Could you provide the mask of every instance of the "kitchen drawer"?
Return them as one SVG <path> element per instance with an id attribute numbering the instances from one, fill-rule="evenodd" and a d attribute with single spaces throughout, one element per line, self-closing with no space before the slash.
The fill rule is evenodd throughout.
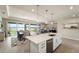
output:
<path id="1" fill-rule="evenodd" d="M 46 41 L 43 42 L 38 45 L 40 46 L 43 47 L 41 46 L 46 46 Z"/>

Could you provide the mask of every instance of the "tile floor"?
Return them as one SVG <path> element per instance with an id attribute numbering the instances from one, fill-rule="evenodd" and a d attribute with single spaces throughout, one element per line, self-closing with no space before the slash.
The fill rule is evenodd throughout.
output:
<path id="1" fill-rule="evenodd" d="M 28 53 L 29 52 L 28 43 L 30 43 L 26 40 L 23 45 L 22 43 L 21 45 L 21 42 L 18 42 L 20 43 L 16 46 L 11 46 L 11 42 L 12 44 L 11 39 L 13 38 L 9 37 L 5 40 L 6 41 L 0 42 L 0 53 Z"/>
<path id="2" fill-rule="evenodd" d="M 63 37 L 63 41 L 61 45 L 56 49 L 55 53 L 79 53 L 79 41 L 74 40 L 70 39 L 64 39 Z"/>
<path id="3" fill-rule="evenodd" d="M 11 44 L 12 43 L 11 40 L 13 38 L 9 37 L 5 40 L 6 41 L 0 42 L 0 53 L 29 53 L 29 49 L 28 46 L 29 42 L 27 40 L 23 43 L 25 44 L 20 44 L 16 46 L 12 47 Z M 68 39 L 63 39 L 63 41 L 61 45 L 55 50 L 55 53 L 79 53 L 79 41 Z"/>

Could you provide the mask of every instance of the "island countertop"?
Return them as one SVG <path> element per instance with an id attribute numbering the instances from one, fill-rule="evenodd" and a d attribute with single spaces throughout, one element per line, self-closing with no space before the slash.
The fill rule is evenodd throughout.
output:
<path id="1" fill-rule="evenodd" d="M 56 36 L 57 35 L 53 36 L 49 36 L 49 33 L 45 33 L 43 34 L 36 35 L 30 36 L 26 36 L 27 39 L 35 43 L 36 44 L 38 44 L 42 42 L 50 39 Z M 51 34 L 55 34 L 57 33 L 53 33 Z"/>

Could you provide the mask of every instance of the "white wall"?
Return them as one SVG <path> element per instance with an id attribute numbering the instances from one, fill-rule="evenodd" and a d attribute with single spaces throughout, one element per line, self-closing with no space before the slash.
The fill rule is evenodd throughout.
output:
<path id="1" fill-rule="evenodd" d="M 79 40 L 79 29 L 64 29 L 63 27 L 62 31 L 62 35 L 64 39 L 65 38 L 76 40 Z M 63 22 L 62 27 L 63 25 L 63 24 L 72 23 L 76 23 L 77 22 L 78 23 L 79 22 L 79 18 L 71 18 L 73 19 L 68 19 L 64 21 Z"/>
<path id="2" fill-rule="evenodd" d="M 79 40 L 79 30 L 75 29 L 63 29 L 63 37 L 66 38 L 72 39 L 75 40 Z"/>
<path id="3" fill-rule="evenodd" d="M 58 36 L 62 37 L 63 32 L 62 31 L 63 27 L 61 22 L 58 22 L 57 25 L 57 30 Z"/>

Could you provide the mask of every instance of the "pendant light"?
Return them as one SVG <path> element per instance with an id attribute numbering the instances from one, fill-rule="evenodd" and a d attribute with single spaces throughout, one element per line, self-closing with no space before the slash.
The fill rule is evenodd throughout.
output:
<path id="1" fill-rule="evenodd" d="M 53 18 L 53 13 L 49 14 L 51 15 L 51 25 L 53 25 L 53 20 L 52 22 Z"/>
<path id="2" fill-rule="evenodd" d="M 6 5 L 7 14 L 9 17 L 9 5 Z"/>
<path id="3" fill-rule="evenodd" d="M 53 19 L 53 13 L 51 13 L 51 22 Z"/>
<path id="4" fill-rule="evenodd" d="M 45 18 L 47 19 L 48 10 L 45 10 Z M 49 22 L 45 21 L 46 24 Z"/>
<path id="5" fill-rule="evenodd" d="M 48 10 L 45 10 L 45 18 L 47 18 L 47 16 Z"/>
<path id="6" fill-rule="evenodd" d="M 36 11 L 37 9 L 36 16 L 37 20 L 39 20 L 39 16 L 38 18 L 39 12 L 39 5 L 36 5 Z"/>
<path id="7" fill-rule="evenodd" d="M 38 22 L 39 20 L 39 5 L 36 5 L 36 11 L 37 9 L 36 16 Z M 39 34 L 40 33 L 40 24 L 36 24 L 39 26 L 39 28 L 37 28 L 37 34 Z"/>

